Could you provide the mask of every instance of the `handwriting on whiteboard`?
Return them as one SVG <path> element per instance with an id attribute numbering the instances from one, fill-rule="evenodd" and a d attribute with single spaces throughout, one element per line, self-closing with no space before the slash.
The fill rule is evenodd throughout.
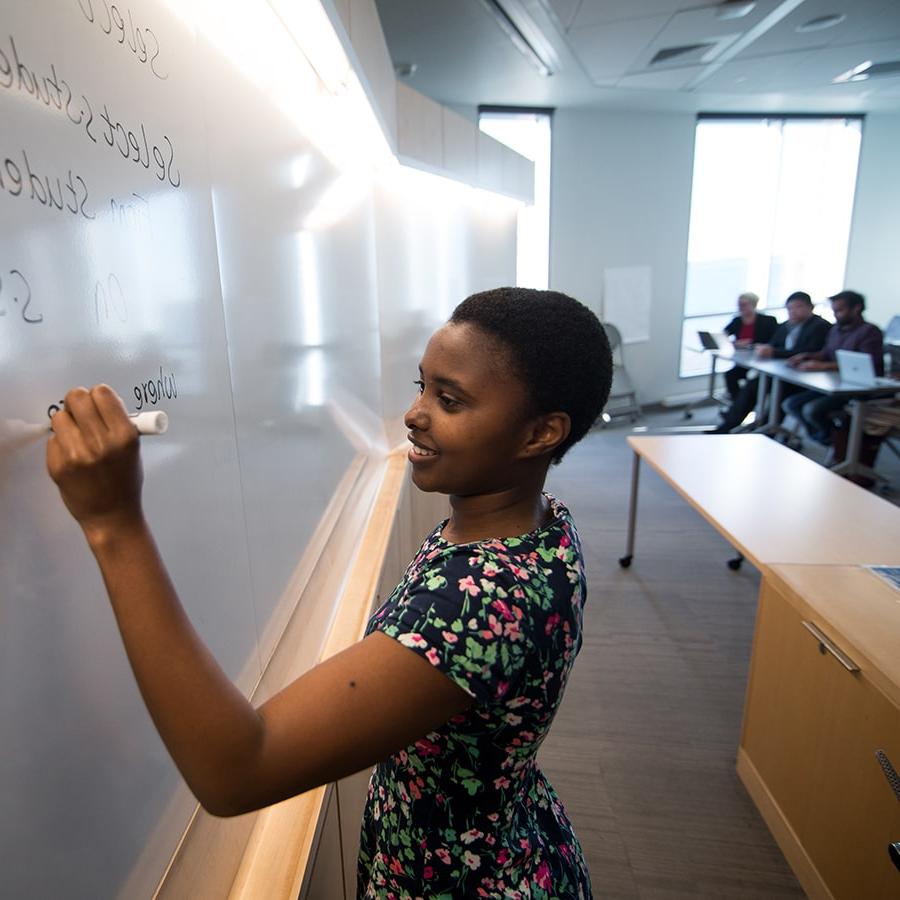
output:
<path id="1" fill-rule="evenodd" d="M 39 324 L 43 322 L 43 315 L 32 307 L 32 291 L 26 276 L 18 269 L 13 268 L 4 273 L 0 273 L 0 317 L 7 316 L 9 312 L 17 313 L 21 320 L 28 324 Z"/>
<path id="2" fill-rule="evenodd" d="M 113 272 L 108 277 L 104 280 L 96 282 L 94 296 L 94 305 L 97 322 L 101 324 L 114 318 L 124 324 L 128 318 L 127 306 L 123 289 L 120 280 Z"/>
<path id="3" fill-rule="evenodd" d="M 86 20 L 99 28 L 105 34 L 117 43 L 130 49 L 139 63 L 148 65 L 150 70 L 155 77 L 164 80 L 168 78 L 168 74 L 164 74 L 157 68 L 160 51 L 158 39 L 151 28 L 135 26 L 130 7 L 126 9 L 127 15 L 127 24 L 125 17 L 117 4 L 111 4 L 104 0 L 77 0 L 78 5 Z"/>
<path id="4" fill-rule="evenodd" d="M 7 156 L 0 166 L 0 189 L 15 197 L 23 197 L 44 206 L 82 216 L 88 220 L 96 218 L 95 214 L 85 208 L 88 201 L 88 189 L 83 179 L 70 168 L 66 180 L 54 173 L 48 174 L 33 167 L 24 148 L 12 157 Z"/>
<path id="5" fill-rule="evenodd" d="M 80 128 L 93 143 L 117 151 L 123 158 L 143 167 L 161 182 L 167 182 L 177 189 L 181 184 L 180 170 L 175 166 L 175 148 L 170 138 L 164 134 L 161 141 L 152 141 L 143 122 L 136 124 L 118 119 L 105 102 L 101 112 L 94 112 L 100 108 L 83 93 L 78 93 L 65 78 L 61 78 L 54 63 L 41 72 L 35 67 L 30 67 L 11 34 L 0 48 L 0 88 L 26 96 L 48 108 L 64 114 L 70 123 Z"/>
<path id="6" fill-rule="evenodd" d="M 170 400 L 177 397 L 177 387 L 174 372 L 166 376 L 163 372 L 163 367 L 159 366 L 159 377 L 143 382 L 133 387 L 133 392 L 136 402 L 136 410 L 141 411 L 147 406 L 154 406 L 163 399 Z"/>

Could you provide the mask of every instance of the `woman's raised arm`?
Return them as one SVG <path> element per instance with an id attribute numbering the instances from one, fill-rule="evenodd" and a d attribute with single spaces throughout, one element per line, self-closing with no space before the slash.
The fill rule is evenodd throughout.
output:
<path id="1" fill-rule="evenodd" d="M 65 408 L 54 416 L 47 451 L 47 467 L 97 559 L 132 669 L 152 719 L 187 784 L 207 810 L 218 815 L 235 815 L 265 806 L 369 766 L 434 729 L 471 704 L 473 699 L 423 658 L 378 632 L 310 670 L 257 710 L 231 683 L 193 628 L 180 603 L 142 511 L 139 438 L 120 398 L 105 384 L 90 389 L 76 388 L 66 395 Z"/>

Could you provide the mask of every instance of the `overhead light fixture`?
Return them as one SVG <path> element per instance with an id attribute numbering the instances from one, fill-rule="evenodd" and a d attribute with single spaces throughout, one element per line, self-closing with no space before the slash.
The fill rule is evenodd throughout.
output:
<path id="1" fill-rule="evenodd" d="M 756 5 L 755 0 L 725 0 L 717 5 L 715 15 L 718 20 L 731 20 L 741 18 L 752 12 Z"/>
<path id="2" fill-rule="evenodd" d="M 554 75 L 559 67 L 557 55 L 551 43 L 527 13 L 519 0 L 481 0 L 482 4 L 492 16 L 517 49 L 542 76 L 547 77 Z"/>
<path id="3" fill-rule="evenodd" d="M 406 62 L 399 62 L 394 64 L 394 68 L 395 74 L 398 78 L 403 79 L 409 78 L 414 75 L 418 67 L 416 63 Z"/>
<path id="4" fill-rule="evenodd" d="M 833 78 L 833 83 L 839 83 L 861 81 L 869 79 L 869 70 L 872 66 L 872 61 L 866 61 Z"/>
<path id="5" fill-rule="evenodd" d="M 870 61 L 864 62 L 833 79 L 833 83 L 842 83 L 850 81 L 861 81 L 877 77 L 895 77 L 900 75 L 900 60 L 886 62 L 874 63 Z"/>
<path id="6" fill-rule="evenodd" d="M 805 33 L 818 31 L 833 27 L 843 22 L 846 18 L 846 14 L 829 14 L 814 18 L 800 25 L 796 26 L 795 31 L 798 33 Z"/>

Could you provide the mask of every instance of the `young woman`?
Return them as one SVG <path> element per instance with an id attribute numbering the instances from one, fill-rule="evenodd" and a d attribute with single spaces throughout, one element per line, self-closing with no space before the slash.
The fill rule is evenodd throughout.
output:
<path id="1" fill-rule="evenodd" d="M 364 640 L 306 673 L 256 710 L 229 681 L 188 622 L 142 513 L 139 440 L 119 397 L 105 385 L 71 390 L 53 421 L 47 452 L 48 469 L 99 564 L 132 668 L 155 724 L 186 781 L 207 811 L 226 817 L 259 808 L 373 765 L 359 858 L 359 897 L 589 898 L 590 885 L 580 846 L 555 792 L 535 764 L 535 754 L 553 719 L 580 644 L 585 580 L 579 541 L 567 508 L 542 491 L 548 468 L 588 431 L 608 397 L 613 365 L 602 325 L 586 307 L 563 294 L 501 287 L 466 299 L 429 341 L 420 365 L 417 397 L 407 414 L 413 480 L 420 489 L 449 494 L 452 514 L 428 536 L 390 598 L 372 617 Z"/>

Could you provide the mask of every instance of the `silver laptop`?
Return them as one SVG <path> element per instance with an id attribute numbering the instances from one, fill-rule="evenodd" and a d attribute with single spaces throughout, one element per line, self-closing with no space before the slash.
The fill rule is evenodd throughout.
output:
<path id="1" fill-rule="evenodd" d="M 871 355 L 867 353 L 837 349 L 835 353 L 841 381 L 867 388 L 882 387 L 896 387 L 900 391 L 900 381 L 893 379 L 876 376 Z"/>

